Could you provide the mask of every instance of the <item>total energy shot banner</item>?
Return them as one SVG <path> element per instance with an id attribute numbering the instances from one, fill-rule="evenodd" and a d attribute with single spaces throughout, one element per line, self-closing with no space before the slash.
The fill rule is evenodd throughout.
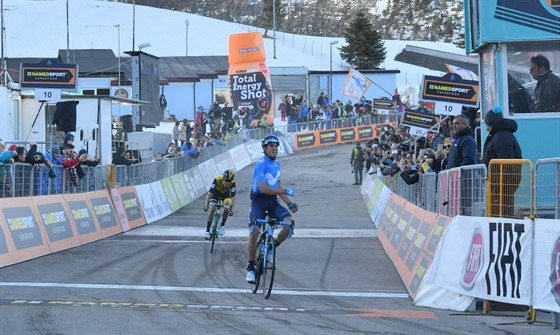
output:
<path id="1" fill-rule="evenodd" d="M 265 63 L 266 56 L 263 39 L 261 33 L 243 33 L 230 35 L 229 40 L 229 83 L 230 93 L 234 109 L 248 108 L 254 113 L 265 113 L 273 116 L 274 111 L 273 104 L 270 73 Z"/>

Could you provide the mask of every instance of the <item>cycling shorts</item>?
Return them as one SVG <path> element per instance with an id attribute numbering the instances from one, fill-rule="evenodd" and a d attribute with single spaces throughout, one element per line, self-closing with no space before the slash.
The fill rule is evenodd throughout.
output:
<path id="1" fill-rule="evenodd" d="M 279 221 L 284 221 L 287 217 L 291 217 L 291 214 L 288 209 L 284 207 L 277 201 L 276 197 L 261 197 L 252 197 L 252 201 L 250 209 L 248 225 L 250 228 L 256 219 L 265 219 L 267 214 L 271 217 Z"/>

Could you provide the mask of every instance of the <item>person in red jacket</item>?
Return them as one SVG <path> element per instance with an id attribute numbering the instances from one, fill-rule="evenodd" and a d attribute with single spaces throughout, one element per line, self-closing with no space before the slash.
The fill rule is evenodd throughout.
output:
<path id="1" fill-rule="evenodd" d="M 77 187 L 79 184 L 79 178 L 78 174 L 77 169 L 80 163 L 80 158 L 77 153 L 73 144 L 67 143 L 64 149 L 62 164 L 67 170 L 69 175 L 69 179 L 73 187 Z"/>

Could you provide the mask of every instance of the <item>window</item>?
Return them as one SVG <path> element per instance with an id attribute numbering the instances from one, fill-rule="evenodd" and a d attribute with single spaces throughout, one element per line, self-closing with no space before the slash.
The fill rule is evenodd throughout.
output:
<path id="1" fill-rule="evenodd" d="M 507 49 L 507 69 L 508 91 L 509 110 L 511 115 L 523 113 L 537 113 L 560 112 L 560 79 L 557 78 L 560 73 L 560 41 L 539 41 L 537 42 L 518 42 L 506 43 Z M 549 73 L 542 65 L 540 68 L 531 62 L 531 58 L 538 55 L 543 56 L 550 65 L 549 67 L 552 73 Z M 538 79 L 548 77 L 547 83 L 540 85 L 536 91 Z M 554 75 L 556 78 L 549 77 Z"/>

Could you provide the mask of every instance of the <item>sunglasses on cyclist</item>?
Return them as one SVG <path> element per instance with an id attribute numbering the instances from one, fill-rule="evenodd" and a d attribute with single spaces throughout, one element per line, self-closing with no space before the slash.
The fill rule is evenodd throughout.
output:
<path id="1" fill-rule="evenodd" d="M 451 145 L 444 145 L 443 147 L 444 149 L 448 149 L 451 148 Z"/>
<path id="2" fill-rule="evenodd" d="M 234 180 L 230 179 L 224 179 L 224 182 L 226 182 L 230 183 Z"/>

